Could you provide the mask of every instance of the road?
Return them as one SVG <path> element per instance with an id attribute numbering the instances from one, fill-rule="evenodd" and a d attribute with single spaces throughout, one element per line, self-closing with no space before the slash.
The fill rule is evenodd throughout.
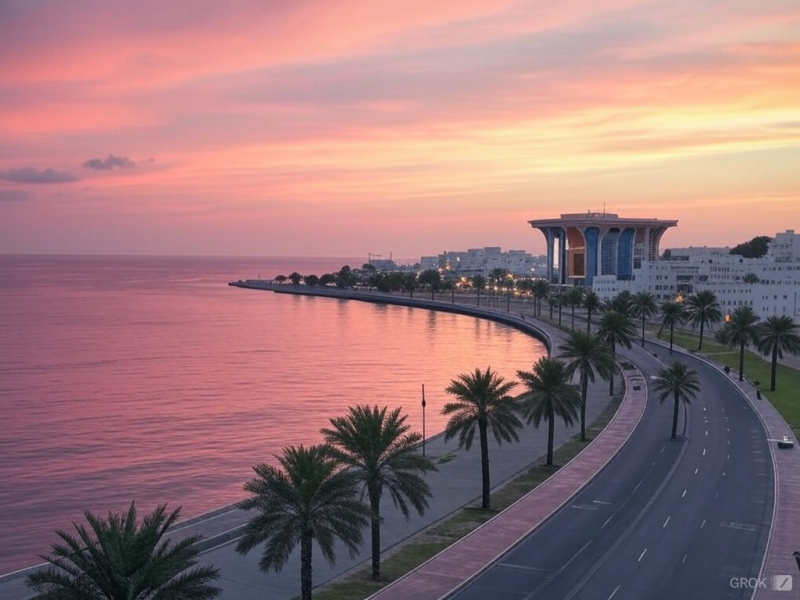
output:
<path id="1" fill-rule="evenodd" d="M 676 355 L 671 358 L 684 361 L 699 372 L 702 391 L 688 411 L 687 437 L 671 440 L 672 401 L 659 404 L 650 378 L 663 363 L 639 349 L 620 352 L 640 366 L 648 381 L 648 405 L 639 426 L 626 445 L 598 477 L 546 523 L 466 587 L 451 597 L 461 600 L 498 599 L 665 599 L 750 598 L 753 590 L 730 580 L 757 577 L 762 563 L 773 512 L 774 475 L 766 435 L 757 415 L 729 379 L 698 359 Z M 668 350 L 648 345 L 661 359 L 668 360 Z"/>

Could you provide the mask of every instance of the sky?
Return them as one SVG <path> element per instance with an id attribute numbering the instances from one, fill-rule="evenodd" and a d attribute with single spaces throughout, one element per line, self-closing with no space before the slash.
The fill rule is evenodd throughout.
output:
<path id="1" fill-rule="evenodd" d="M 731 246 L 751 238 L 800 227 L 800 3 L 796 0 L 561 0 L 322 0 L 74 0 L 0 0 L 0 253 L 328 256 L 420 256 L 487 246 L 545 252 L 544 236 L 527 222 L 571 212 L 606 211 L 629 217 L 679 219 L 661 246 Z"/>

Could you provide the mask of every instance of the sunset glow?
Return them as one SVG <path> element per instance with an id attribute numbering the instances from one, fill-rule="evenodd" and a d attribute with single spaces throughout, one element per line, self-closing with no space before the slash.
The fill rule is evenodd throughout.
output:
<path id="1" fill-rule="evenodd" d="M 606 209 L 624 216 L 679 219 L 678 227 L 666 234 L 661 246 L 726 245 L 800 226 L 800 8 L 795 1 L 565 1 L 459 0 L 391 2 L 382 0 L 141 2 L 4 0 L 0 12 L 0 253 L 210 254 L 367 256 L 367 252 L 409 257 L 490 245 L 543 253 L 544 237 L 526 223 L 564 213 Z"/>

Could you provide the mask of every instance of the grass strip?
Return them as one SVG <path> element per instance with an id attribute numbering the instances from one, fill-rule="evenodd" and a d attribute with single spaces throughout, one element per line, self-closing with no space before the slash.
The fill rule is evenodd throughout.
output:
<path id="1" fill-rule="evenodd" d="M 763 396 L 769 400 L 795 432 L 800 431 L 800 403 L 797 399 L 797 391 L 800 387 L 800 371 L 780 364 L 776 367 L 776 391 L 769 391 L 771 372 L 771 363 L 758 354 L 746 349 L 744 359 L 744 372 L 746 379 L 754 384 L 758 381 Z M 728 347 L 705 335 L 702 352 L 696 352 L 699 342 L 699 334 L 683 331 L 675 331 L 673 342 L 675 346 L 680 346 L 696 354 L 729 366 L 733 372 L 738 373 L 739 365 L 739 351 Z M 664 331 L 658 339 L 669 342 L 669 331 Z M 668 357 L 668 350 L 659 350 L 658 355 L 663 359 Z"/>

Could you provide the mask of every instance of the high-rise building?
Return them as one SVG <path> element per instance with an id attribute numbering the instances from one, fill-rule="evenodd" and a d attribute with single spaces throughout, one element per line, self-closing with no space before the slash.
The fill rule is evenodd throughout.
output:
<path id="1" fill-rule="evenodd" d="M 634 268 L 639 268 L 642 262 L 656 260 L 659 255 L 659 243 L 664 232 L 669 228 L 677 225 L 677 220 L 622 218 L 615 214 L 603 212 L 563 214 L 557 219 L 544 219 L 528 221 L 532 227 L 541 230 L 545 236 L 547 245 L 547 277 L 550 282 L 560 284 L 574 284 L 591 286 L 594 276 L 613 275 L 619 280 L 631 279 Z"/>

